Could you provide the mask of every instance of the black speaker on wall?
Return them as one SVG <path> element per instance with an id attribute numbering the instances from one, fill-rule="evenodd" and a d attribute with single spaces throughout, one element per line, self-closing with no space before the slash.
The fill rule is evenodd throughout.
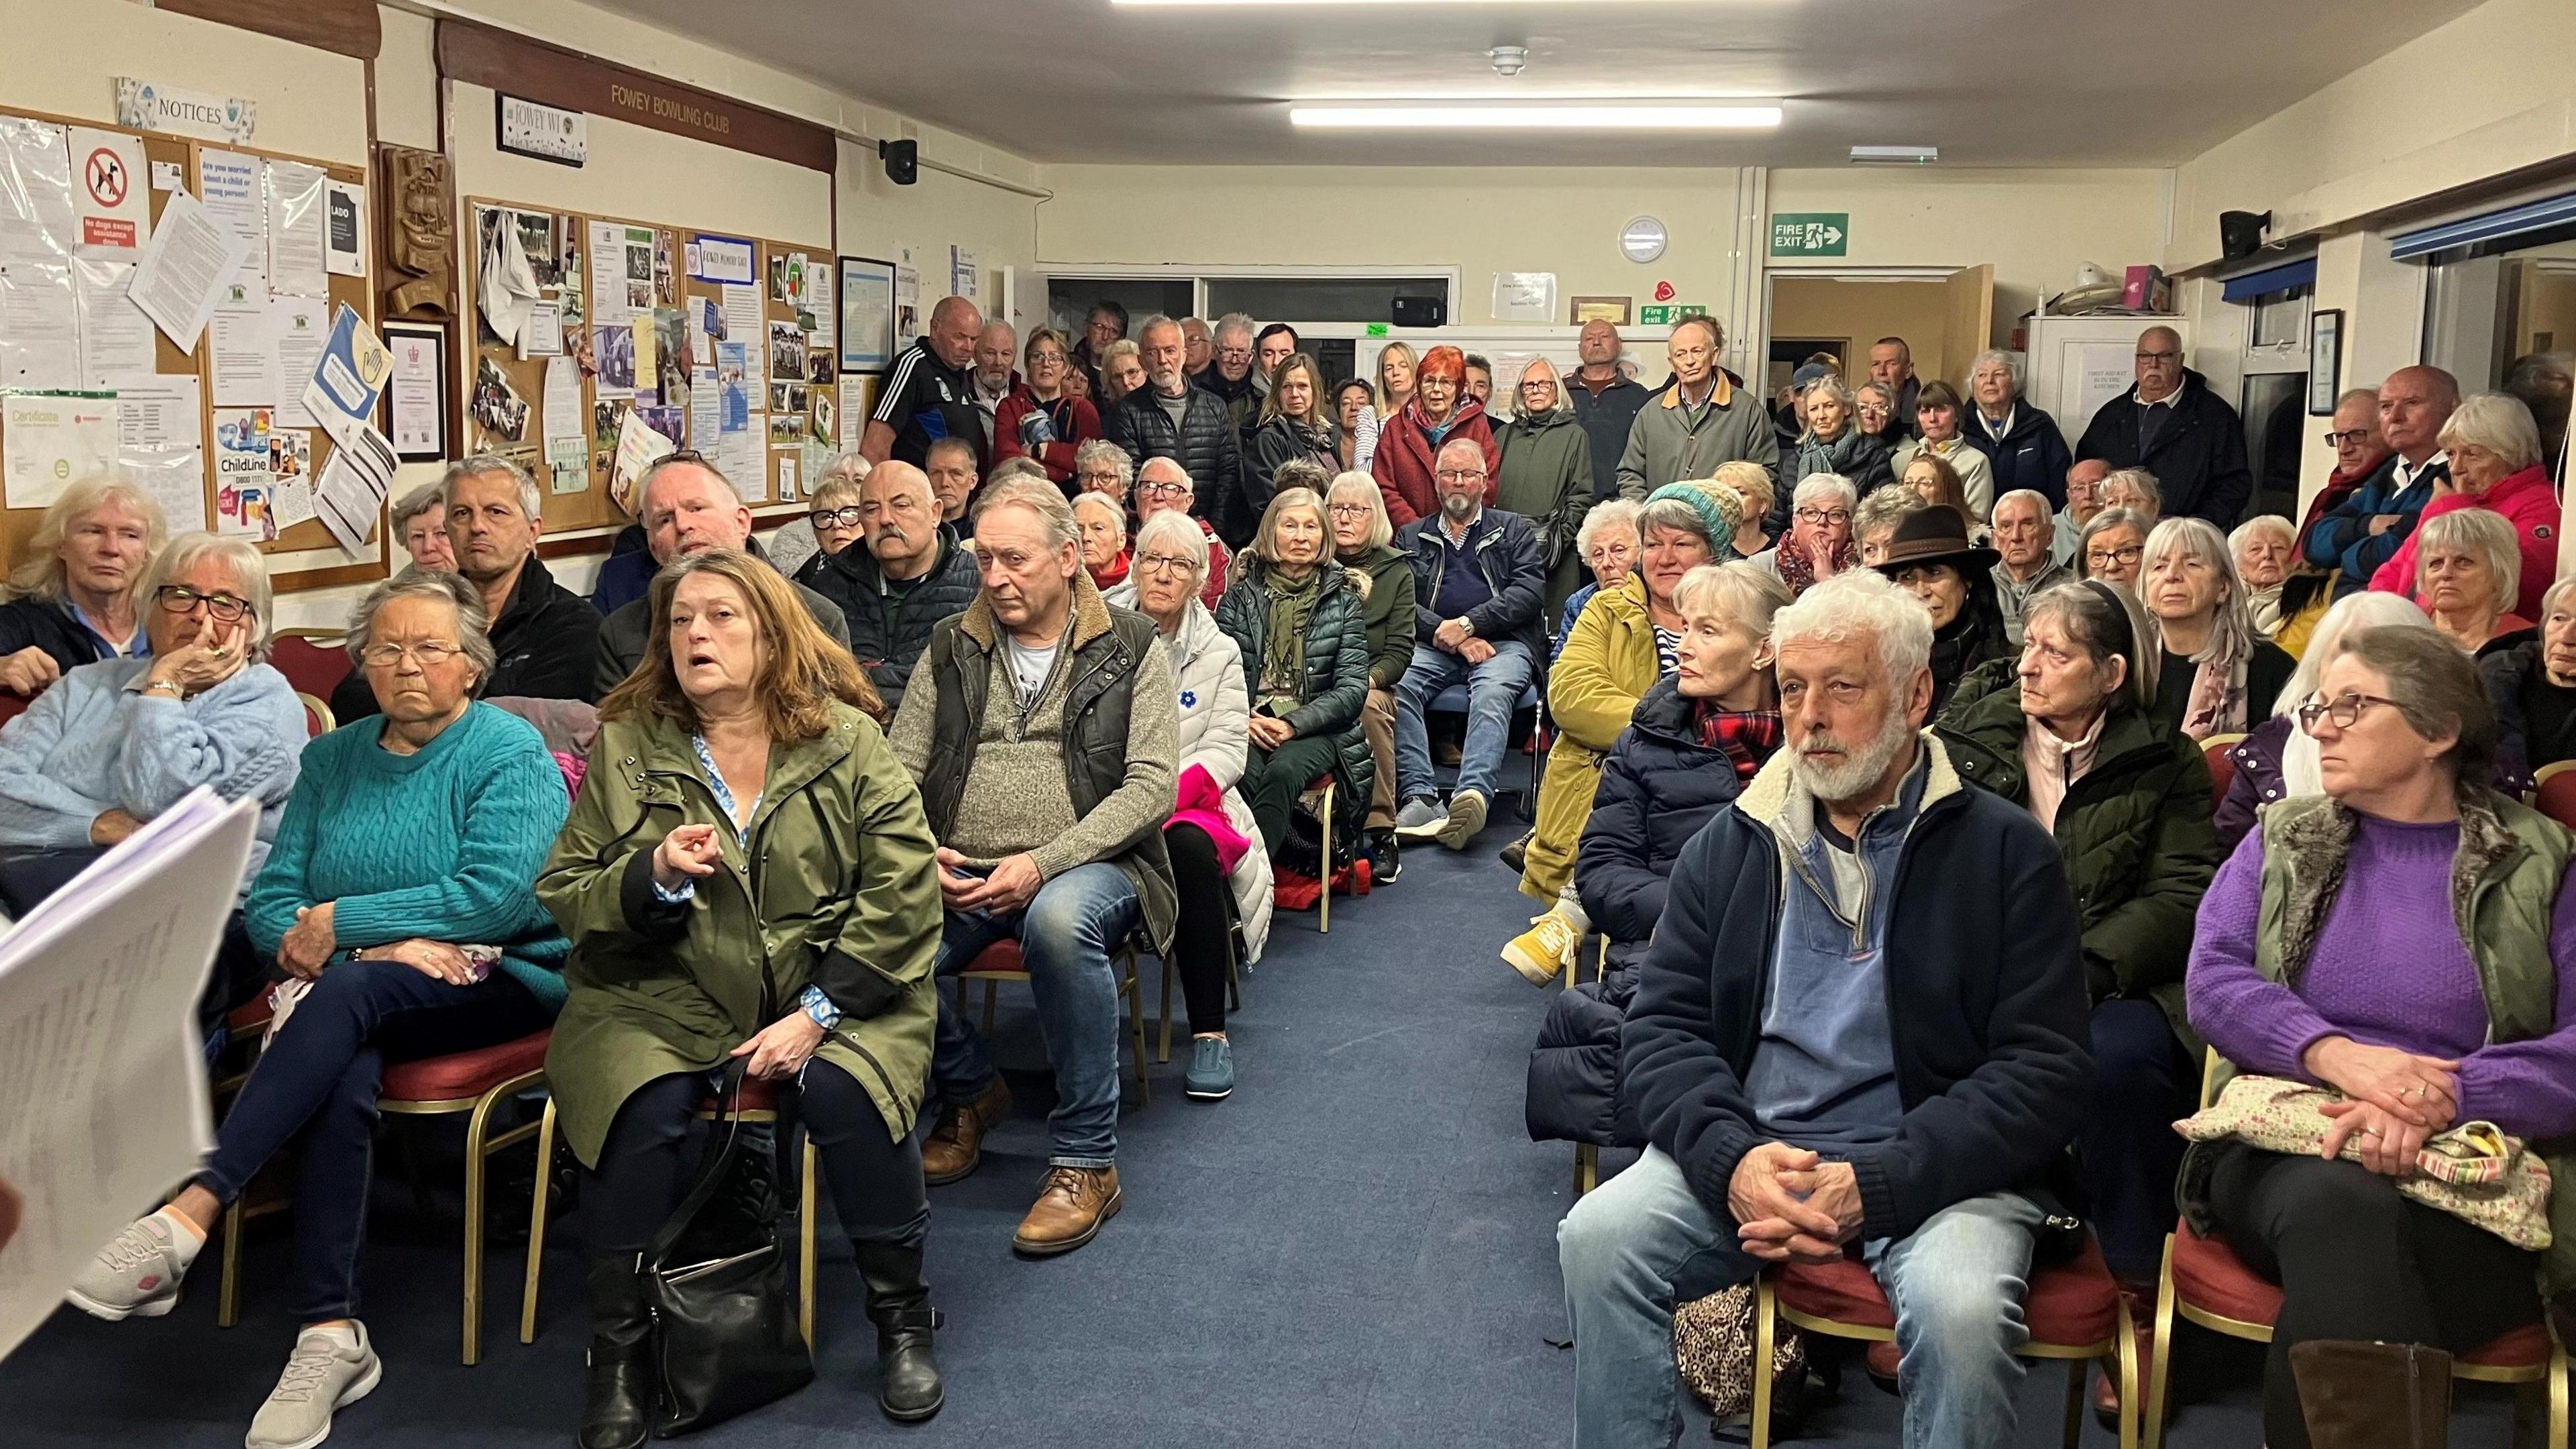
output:
<path id="1" fill-rule="evenodd" d="M 889 179 L 894 185 L 905 186 L 914 184 L 918 177 L 918 141 L 909 139 L 879 142 L 879 153 Z"/>
<path id="2" fill-rule="evenodd" d="M 2263 234 L 2272 223 L 2272 212 L 2223 211 L 2219 218 L 2223 257 L 2228 260 L 2251 256 L 2260 250 L 2263 244 Z"/>
<path id="3" fill-rule="evenodd" d="M 1445 297 L 1397 297 L 1392 299 L 1391 318 L 1392 325 L 1416 328 L 1437 328 L 1445 325 Z"/>

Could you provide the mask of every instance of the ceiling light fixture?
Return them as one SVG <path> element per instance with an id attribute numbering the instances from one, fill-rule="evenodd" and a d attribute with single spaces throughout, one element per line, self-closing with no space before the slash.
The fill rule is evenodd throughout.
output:
<path id="1" fill-rule="evenodd" d="M 1264 6 L 1362 4 L 1389 4 L 1392 0 L 1110 0 L 1113 6 L 1132 8 L 1204 8 L 1220 6 Z M 1494 3 L 1494 0 L 1410 0 L 1417 4 Z M 1561 0 L 1522 0 L 1522 3 L 1561 3 Z M 1589 0 L 1589 3 L 1610 3 L 1610 0 Z"/>
<path id="2" fill-rule="evenodd" d="M 1883 145 L 1855 145 L 1850 148 L 1849 159 L 1851 164 L 1872 165 L 1919 165 L 1936 163 L 1940 157 L 1936 146 Z"/>
<path id="3" fill-rule="evenodd" d="M 1298 104 L 1290 109 L 1291 124 L 1303 128 L 1387 129 L 1455 128 L 1470 129 L 1724 130 L 1775 128 L 1782 124 L 1783 110 L 1777 101 L 1676 104 L 1570 103 L 1493 105 L 1400 103 L 1340 104 Z"/>

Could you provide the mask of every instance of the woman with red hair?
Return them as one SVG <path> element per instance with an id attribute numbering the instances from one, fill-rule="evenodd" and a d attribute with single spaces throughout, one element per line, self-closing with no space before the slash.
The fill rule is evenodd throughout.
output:
<path id="1" fill-rule="evenodd" d="M 1488 507 L 1496 503 L 1494 478 L 1500 471 L 1500 452 L 1481 402 L 1465 393 L 1466 358 L 1457 347 L 1433 346 L 1419 361 L 1413 396 L 1382 425 L 1371 469 L 1384 497 L 1390 520 L 1397 529 L 1440 511 L 1435 484 L 1435 460 L 1442 445 L 1455 438 L 1472 438 L 1484 451 L 1488 480 L 1485 502 Z"/>

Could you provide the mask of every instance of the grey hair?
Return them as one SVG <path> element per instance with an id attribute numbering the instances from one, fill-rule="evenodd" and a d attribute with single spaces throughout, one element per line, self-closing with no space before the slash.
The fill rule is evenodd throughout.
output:
<path id="1" fill-rule="evenodd" d="M 1677 530 L 1703 540 L 1714 554 L 1731 542 L 1731 537 L 1721 538 L 1712 535 L 1707 517 L 1700 509 L 1678 497 L 1650 499 L 1642 505 L 1637 522 L 1641 547 L 1646 533 L 1659 529 Z"/>
<path id="2" fill-rule="evenodd" d="M 2370 406 L 2375 420 L 2378 397 L 2378 389 L 2365 387 L 2355 387 L 2346 390 L 2338 396 L 2336 403 L 2337 412 L 2357 402 Z"/>
<path id="3" fill-rule="evenodd" d="M 663 473 L 675 467 L 694 466 L 716 479 L 736 506 L 745 506 L 740 491 L 721 470 L 701 456 L 692 455 L 685 457 L 675 453 L 656 460 L 644 468 L 635 480 L 634 497 L 639 518 L 649 514 L 649 499 L 652 482 Z"/>
<path id="4" fill-rule="evenodd" d="M 1043 465 L 1035 459 L 1024 454 L 1002 460 L 994 465 L 983 481 L 987 487 L 996 482 L 1017 478 L 1027 478 L 1051 482 Z"/>
<path id="5" fill-rule="evenodd" d="M 2150 647 L 2150 622 L 2131 591 L 2119 585 L 2097 580 L 2065 581 L 2043 590 L 2027 603 L 2024 620 L 2025 636 L 2041 622 L 2053 623 L 2069 641 L 2086 652 L 2098 672 L 2115 656 L 2125 659 L 2128 672 L 2119 697 L 2133 709 L 2145 711 L 2157 697 L 2162 650 Z"/>
<path id="6" fill-rule="evenodd" d="M 1771 634 L 1776 649 L 1804 641 L 1847 642 L 1860 634 L 1871 638 L 1887 682 L 1899 691 L 1928 667 L 1933 634 L 1929 611 L 1912 594 L 1899 588 L 1875 569 L 1846 570 L 1818 582 L 1773 616 Z"/>
<path id="7" fill-rule="evenodd" d="M 2213 524 L 2195 517 L 2176 517 L 2159 521 L 2143 541 L 2139 578 L 2149 578 L 2165 558 L 2175 554 L 2204 563 L 2220 576 L 2224 589 L 2215 606 L 2213 625 L 2207 645 L 2193 660 L 2217 657 L 2242 660 L 2251 654 L 2256 637 L 2250 619 L 2246 589 L 2226 539 Z M 2150 614 L 2150 626 L 2161 648 L 2163 620 Z"/>
<path id="8" fill-rule="evenodd" d="M 1109 516 L 1116 537 L 1123 545 L 1127 540 L 1125 511 L 1118 501 L 1105 494 L 1094 491 L 1078 494 L 1068 502 L 1068 507 L 1077 517 L 1084 506 L 1093 506 L 1106 512 Z"/>
<path id="9" fill-rule="evenodd" d="M 2021 367 L 2006 350 L 1989 348 L 1975 355 L 1968 372 L 1971 383 L 1978 372 L 1991 363 L 1999 364 L 2005 369 L 2015 396 L 2019 396 L 2023 388 L 2024 378 Z"/>
<path id="10" fill-rule="evenodd" d="M 1103 457 L 1111 458 L 1115 463 L 1122 493 L 1132 491 L 1136 470 L 1134 461 L 1122 446 L 1105 438 L 1093 438 L 1083 442 L 1078 446 L 1075 457 L 1075 468 L 1077 475 L 1096 460 Z"/>
<path id="11" fill-rule="evenodd" d="M 1391 521 L 1385 509 L 1382 492 L 1371 473 L 1348 471 L 1334 477 L 1325 493 L 1328 523 L 1331 502 L 1346 496 L 1365 502 L 1370 510 L 1370 522 L 1364 546 L 1370 548 L 1385 547 L 1393 537 Z M 1590 527 L 1588 517 L 1584 528 Z"/>
<path id="12" fill-rule="evenodd" d="M 2482 553 L 2496 580 L 2496 609 L 2499 614 L 2510 613 L 2518 600 L 2521 569 L 2519 538 L 2514 525 L 2489 508 L 2460 508 L 2424 521 L 2416 537 L 2417 571 L 2416 587 L 2420 590 L 2426 555 L 2440 548 L 2466 548 Z"/>
<path id="13" fill-rule="evenodd" d="M 1303 488 L 1316 493 L 1320 499 L 1330 485 L 1333 474 L 1311 457 L 1296 457 L 1280 463 L 1274 471 L 1272 482 L 1275 492 L 1295 488 Z"/>
<path id="14" fill-rule="evenodd" d="M 1038 516 L 1049 547 L 1055 549 L 1078 544 L 1079 534 L 1071 506 L 1060 490 L 1047 480 L 1014 477 L 987 484 L 980 492 L 972 508 L 972 516 L 980 528 L 981 520 L 995 509 L 1006 506 L 1021 506 Z"/>
<path id="15" fill-rule="evenodd" d="M 477 672 L 477 689 L 490 678 L 498 660 L 488 635 L 489 617 L 480 588 L 460 575 L 411 566 L 371 588 L 352 612 L 345 645 L 354 663 L 363 668 L 365 654 L 372 640 L 374 623 L 381 610 L 397 598 L 418 598 L 445 602 L 455 609 L 459 644 Z"/>
<path id="16" fill-rule="evenodd" d="M 2047 523 L 2052 519 L 2054 510 L 2045 494 L 2033 489 L 2012 489 L 1996 499 L 1988 517 L 1999 514 L 2006 503 L 2018 500 L 2030 502 L 2036 506 L 2042 523 Z"/>
<path id="17" fill-rule="evenodd" d="M 970 471 L 979 468 L 980 460 L 977 444 L 961 436 L 949 435 L 931 440 L 924 449 L 924 471 L 934 455 L 945 453 L 963 453 Z"/>
<path id="18" fill-rule="evenodd" d="M 2549 616 L 2557 610 L 2566 599 L 2571 588 L 2576 588 L 2576 574 L 2558 578 L 2543 594 L 2540 607 L 2541 618 L 2533 622 L 2545 626 Z"/>
<path id="19" fill-rule="evenodd" d="M 1798 481 L 1792 496 L 1792 509 L 1833 501 L 1847 510 L 1856 508 L 1859 500 L 1856 487 L 1848 477 L 1834 473 L 1815 473 Z"/>
<path id="20" fill-rule="evenodd" d="M 453 463 L 445 470 L 436 487 L 442 500 L 452 495 L 455 484 L 465 478 L 485 474 L 504 474 L 515 483 L 524 518 L 533 519 L 541 518 L 542 495 L 535 480 L 527 470 L 509 458 L 496 454 L 478 454 Z M 644 495 L 644 484 L 664 463 L 659 461 L 649 467 L 638 477 L 636 497 L 640 501 Z"/>
<path id="21" fill-rule="evenodd" d="M 2394 627 L 2432 629 L 2433 625 L 2423 611 L 2400 593 L 2368 590 L 2346 595 L 2332 603 L 2313 630 L 2305 648 L 2276 701 L 2272 712 L 2275 717 L 2294 715 L 2301 704 L 2316 692 L 2324 670 L 2340 652 L 2345 636 L 2368 630 Z"/>
<path id="22" fill-rule="evenodd" d="M 2163 500 L 2160 483 L 2152 473 L 2142 468 L 2133 467 L 2113 470 L 2097 485 L 2096 497 L 2100 497 L 2102 493 L 2117 484 L 2128 484 L 2143 495 L 2151 512 L 2160 518 Z"/>
<path id="23" fill-rule="evenodd" d="M 1134 340 L 1140 343 L 1148 332 L 1158 327 L 1171 327 L 1177 332 L 1182 330 L 1179 322 L 1169 315 L 1158 312 L 1147 316 L 1133 328 L 1124 340 Z"/>
<path id="24" fill-rule="evenodd" d="M 1865 539 L 1870 533 L 1883 528 L 1891 529 L 1907 517 L 1927 506 L 1916 491 L 1902 486 L 1882 485 L 1871 492 L 1854 510 L 1851 536 L 1856 542 Z"/>
<path id="25" fill-rule="evenodd" d="M 2258 514 L 2240 524 L 2226 536 L 2226 541 L 2231 557 L 2239 553 L 2258 536 L 2265 533 L 2276 533 L 2296 543 L 2296 531 L 2286 518 L 2272 514 Z"/>
<path id="26" fill-rule="evenodd" d="M 2155 525 L 2141 514 L 2127 508 L 2105 507 L 2082 527 L 2077 554 L 2078 575 L 2089 577 L 2089 545 L 2097 536 L 2114 528 L 2127 527 L 2138 533 L 2142 546 Z M 2143 572 L 2143 550 L 2141 568 Z"/>
<path id="27" fill-rule="evenodd" d="M 1799 395 L 1801 410 L 1807 401 L 1820 392 L 1837 399 L 1848 413 L 1856 410 L 1856 396 L 1850 387 L 1839 375 L 1829 372 L 1810 383 Z"/>
<path id="28" fill-rule="evenodd" d="M 1301 508 L 1311 511 L 1329 546 L 1330 518 L 1324 499 L 1313 489 L 1301 487 L 1283 487 L 1274 493 L 1257 524 L 1252 541 L 1240 552 L 1273 563 L 1281 562 L 1276 548 L 1277 531 L 1284 516 L 1288 511 Z"/>
<path id="29" fill-rule="evenodd" d="M 1211 556 L 1206 535 L 1190 516 L 1177 510 L 1164 510 L 1148 518 L 1139 527 L 1134 538 L 1134 552 L 1140 558 L 1152 546 L 1165 545 L 1190 562 L 1194 577 L 1203 584 L 1208 574 Z M 1198 589 L 1192 591 L 1194 600 Z"/>
<path id="30" fill-rule="evenodd" d="M 228 569 L 250 605 L 250 644 L 244 657 L 251 663 L 263 662 L 269 656 L 273 618 L 273 589 L 263 556 L 256 542 L 244 537 L 223 537 L 200 531 L 179 534 L 149 562 L 137 599 L 151 603 L 160 588 L 172 584 L 201 561 L 213 559 Z"/>
<path id="31" fill-rule="evenodd" d="M 2400 629 L 2359 630 L 2346 638 L 2343 653 L 2380 673 L 2387 682 L 2388 696 L 2414 733 L 2429 740 L 2445 732 L 2456 732 L 2455 744 L 2434 763 L 2451 776 L 2456 791 L 2463 794 L 2485 787 L 2492 777 L 2501 734 L 2494 706 L 2469 655 L 2435 632 Z"/>
<path id="32" fill-rule="evenodd" d="M 852 448 L 836 454 L 826 466 L 814 485 L 818 488 L 824 483 L 836 478 L 842 478 L 854 484 L 863 481 L 873 469 L 873 463 L 861 452 Z"/>
<path id="33" fill-rule="evenodd" d="M 2541 445 L 2537 425 L 2528 406 L 2520 399 L 2504 392 L 2482 392 L 2462 398 L 2439 433 L 2437 441 L 2447 451 L 2466 446 L 2479 446 L 2497 454 L 2513 472 L 2527 468 L 2540 461 Z"/>
<path id="34" fill-rule="evenodd" d="M 406 495 L 394 505 L 390 518 L 393 531 L 399 536 L 413 519 L 429 513 L 441 513 L 443 522 L 444 488 L 442 483 L 423 484 Z"/>
<path id="35" fill-rule="evenodd" d="M 1577 533 L 1576 553 L 1588 562 L 1590 547 L 1603 529 L 1624 527 L 1642 537 L 1638 519 L 1643 507 L 1635 501 L 1615 498 L 1596 505 L 1587 511 Z"/>
<path id="36" fill-rule="evenodd" d="M 1714 616 L 1758 639 L 1769 636 L 1776 615 L 1794 600 L 1785 582 L 1769 570 L 1743 560 L 1714 564 L 1702 564 L 1687 571 L 1673 592 L 1672 607 L 1685 618 Z"/>
<path id="37" fill-rule="evenodd" d="M 1177 459 L 1165 456 L 1158 456 L 1146 459 L 1137 467 L 1137 481 L 1141 486 L 1143 471 L 1159 463 L 1166 465 L 1172 473 L 1177 474 L 1179 480 L 1190 493 L 1195 497 L 1195 482 L 1184 465 Z"/>
<path id="38" fill-rule="evenodd" d="M 1874 379 L 1862 384 L 1854 390 L 1856 407 L 1858 397 L 1863 394 L 1875 393 L 1881 397 L 1892 412 L 1895 406 L 1897 390 Z"/>
<path id="39" fill-rule="evenodd" d="M 1241 331 L 1249 341 L 1257 329 L 1257 322 L 1247 314 L 1240 312 L 1230 312 L 1219 317 L 1210 327 L 1211 342 L 1229 332 Z"/>
<path id="40" fill-rule="evenodd" d="M 827 471 L 808 491 L 806 501 L 810 508 L 856 506 L 862 502 L 862 479 L 839 473 Z"/>

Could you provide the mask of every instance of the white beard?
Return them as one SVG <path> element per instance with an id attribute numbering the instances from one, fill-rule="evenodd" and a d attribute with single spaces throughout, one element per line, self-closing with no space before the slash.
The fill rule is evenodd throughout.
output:
<path id="1" fill-rule="evenodd" d="M 1892 713 L 1879 735 L 1832 767 L 1815 765 L 1799 747 L 1792 745 L 1792 765 L 1795 778 L 1814 796 L 1829 803 L 1853 799 L 1879 782 L 1913 733 L 1902 713 Z"/>

